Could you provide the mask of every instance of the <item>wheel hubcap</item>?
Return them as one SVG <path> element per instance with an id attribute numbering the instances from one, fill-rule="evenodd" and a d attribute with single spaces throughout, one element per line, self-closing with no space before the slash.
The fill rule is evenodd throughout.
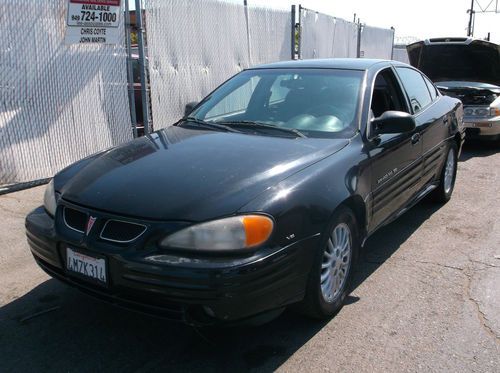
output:
<path id="1" fill-rule="evenodd" d="M 450 149 L 447 158 L 445 167 L 444 182 L 444 187 L 445 191 L 447 194 L 451 191 L 453 183 L 454 174 L 455 168 L 455 154 L 453 150 L 454 149 Z"/>
<path id="2" fill-rule="evenodd" d="M 341 223 L 334 228 L 328 240 L 326 249 L 324 251 L 321 269 L 321 289 L 324 300 L 329 303 L 336 301 L 342 290 L 346 281 L 351 261 L 352 246 L 351 233 L 347 224 Z"/>

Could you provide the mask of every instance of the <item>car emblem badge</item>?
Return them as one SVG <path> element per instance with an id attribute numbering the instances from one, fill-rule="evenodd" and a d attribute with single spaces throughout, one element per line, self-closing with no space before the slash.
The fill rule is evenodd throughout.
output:
<path id="1" fill-rule="evenodd" d="M 92 216 L 90 216 L 87 223 L 86 228 L 86 235 L 88 236 L 97 218 Z"/>

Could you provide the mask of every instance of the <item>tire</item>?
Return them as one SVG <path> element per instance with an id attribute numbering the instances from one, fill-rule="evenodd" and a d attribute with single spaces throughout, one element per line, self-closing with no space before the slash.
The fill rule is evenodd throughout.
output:
<path id="1" fill-rule="evenodd" d="M 332 317 L 342 308 L 344 301 L 350 290 L 353 274 L 353 270 L 359 251 L 359 242 L 358 229 L 356 219 L 353 213 L 349 208 L 342 206 L 334 214 L 317 251 L 317 255 L 312 267 L 304 300 L 300 303 L 298 308 L 301 313 L 314 318 L 321 319 Z M 349 245 L 349 254 L 346 265 L 342 265 L 345 261 L 346 257 L 341 254 L 338 248 L 343 246 L 342 234 L 347 234 Z M 338 283 L 334 282 L 338 277 L 335 273 L 341 274 L 344 270 L 344 280 L 340 279 Z M 329 278 L 330 282 L 330 292 L 328 292 L 327 282 Z M 326 275 L 328 269 L 331 275 Z M 341 256 L 336 256 L 339 252 Z M 328 265 L 330 259 L 330 267 Z"/>
<path id="2" fill-rule="evenodd" d="M 447 203 L 450 199 L 452 195 L 454 188 L 456 177 L 458 160 L 457 159 L 457 147 L 456 143 L 452 142 L 447 150 L 445 162 L 443 165 L 440 175 L 440 181 L 438 187 L 430 194 L 431 198 L 434 202 L 442 204 Z"/>

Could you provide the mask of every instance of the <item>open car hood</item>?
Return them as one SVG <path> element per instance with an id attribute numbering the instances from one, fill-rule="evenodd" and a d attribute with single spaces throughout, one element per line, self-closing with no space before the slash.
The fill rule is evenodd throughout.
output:
<path id="1" fill-rule="evenodd" d="M 444 38 L 442 39 L 432 39 L 411 44 L 407 46 L 408 55 L 411 65 L 417 68 L 426 74 L 430 79 L 436 83 L 443 82 L 468 82 L 467 87 L 472 86 L 468 83 L 488 83 L 496 86 L 500 86 L 500 46 L 493 43 L 481 40 L 476 40 L 464 38 Z"/>

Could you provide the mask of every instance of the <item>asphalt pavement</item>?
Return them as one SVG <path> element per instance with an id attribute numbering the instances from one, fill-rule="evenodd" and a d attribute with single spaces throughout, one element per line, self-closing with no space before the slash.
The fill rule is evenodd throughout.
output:
<path id="1" fill-rule="evenodd" d="M 324 322 L 312 321 L 289 310 L 270 324 L 254 328 L 198 329 L 145 316 L 104 304 L 50 278 L 35 265 L 25 240 L 24 217 L 32 209 L 41 204 L 43 187 L 0 196 L 0 372 L 21 371 L 82 372 L 93 371 L 147 372 L 164 371 L 302 371 L 369 372 L 403 371 L 420 372 L 500 372 L 500 145 L 477 144 L 466 147 L 460 161 L 456 187 L 451 202 L 441 207 L 426 201 L 421 202 L 398 220 L 382 229 L 369 239 L 362 261 L 356 273 L 354 288 L 344 307 L 336 317 Z"/>

